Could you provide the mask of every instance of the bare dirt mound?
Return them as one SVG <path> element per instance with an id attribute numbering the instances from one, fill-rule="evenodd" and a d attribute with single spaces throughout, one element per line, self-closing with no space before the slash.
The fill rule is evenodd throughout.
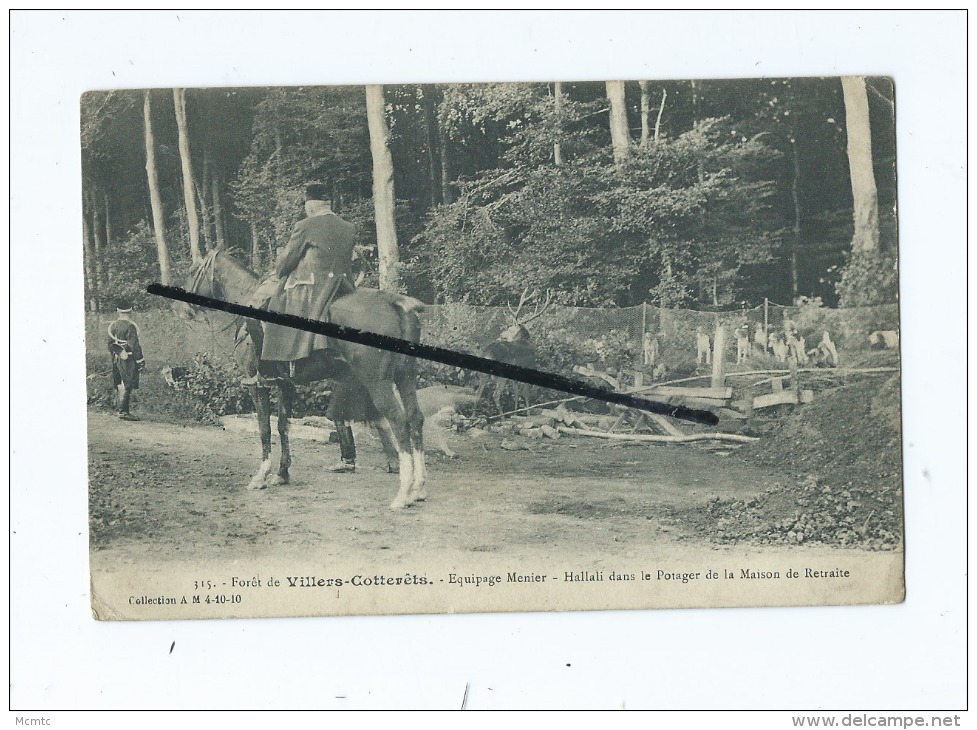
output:
<path id="1" fill-rule="evenodd" d="M 792 478 L 749 500 L 712 498 L 702 513 L 676 513 L 675 517 L 701 534 L 705 534 L 722 543 L 794 544 L 811 543 L 879 549 L 892 548 L 902 543 L 904 516 L 902 482 L 899 377 L 893 376 L 881 381 L 876 378 L 823 391 L 812 403 L 800 407 L 788 416 L 760 424 L 759 430 L 766 432 L 761 441 L 739 450 L 737 457 L 754 465 L 768 465 Z"/>

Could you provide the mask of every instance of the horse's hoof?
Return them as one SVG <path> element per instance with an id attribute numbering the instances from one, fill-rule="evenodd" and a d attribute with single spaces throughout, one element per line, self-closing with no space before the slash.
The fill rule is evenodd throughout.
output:
<path id="1" fill-rule="evenodd" d="M 264 480 L 253 480 L 248 484 L 248 489 L 257 491 L 258 490 L 264 490 L 267 486 Z"/>
<path id="2" fill-rule="evenodd" d="M 273 486 L 284 485 L 289 483 L 289 477 L 286 475 L 276 474 L 276 475 L 269 477 L 266 481 L 267 484 Z"/>
<path id="3" fill-rule="evenodd" d="M 393 501 L 390 506 L 390 509 L 394 511 L 399 511 L 407 507 L 409 503 L 406 499 L 402 499 L 398 498 Z"/>

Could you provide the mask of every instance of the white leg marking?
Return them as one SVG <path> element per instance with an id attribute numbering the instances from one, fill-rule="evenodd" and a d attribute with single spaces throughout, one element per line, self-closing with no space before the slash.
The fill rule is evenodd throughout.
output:
<path id="1" fill-rule="evenodd" d="M 400 488 L 396 497 L 391 505 L 391 509 L 400 509 L 412 503 L 414 500 L 411 490 L 414 483 L 414 461 L 410 452 L 408 444 L 401 444 L 398 439 L 392 438 L 399 454 Z M 391 384 L 391 390 L 400 411 L 402 422 L 407 429 L 407 413 L 400 395 L 395 384 Z"/>
<path id="2" fill-rule="evenodd" d="M 264 489 L 266 486 L 265 480 L 272 468 L 272 463 L 270 458 L 262 461 L 261 465 L 249 484 L 248 488 L 253 490 Z"/>
<path id="3" fill-rule="evenodd" d="M 413 491 L 415 501 L 424 501 L 427 497 L 427 491 L 425 487 L 426 478 L 425 455 L 423 450 L 413 450 L 413 466 L 414 470 L 413 477 Z"/>
<path id="4" fill-rule="evenodd" d="M 411 472 L 412 474 L 412 460 L 408 451 L 399 450 L 400 487 L 396 497 L 391 505 L 391 509 L 400 509 L 411 504 L 413 500 L 410 494 L 412 483 Z"/>

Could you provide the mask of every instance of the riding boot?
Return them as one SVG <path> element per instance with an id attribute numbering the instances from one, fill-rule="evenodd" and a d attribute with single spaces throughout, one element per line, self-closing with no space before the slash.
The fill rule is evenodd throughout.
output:
<path id="1" fill-rule="evenodd" d="M 336 473 L 350 473 L 355 471 L 356 453 L 355 445 L 352 430 L 348 425 L 343 424 L 337 426 L 337 434 L 340 446 L 341 460 L 338 464 L 328 470 L 331 472 Z"/>

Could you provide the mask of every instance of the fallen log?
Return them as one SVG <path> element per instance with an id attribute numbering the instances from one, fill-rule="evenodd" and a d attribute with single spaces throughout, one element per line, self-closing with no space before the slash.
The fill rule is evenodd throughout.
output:
<path id="1" fill-rule="evenodd" d="M 681 436 L 660 436 L 640 434 L 621 434 L 571 428 L 560 426 L 557 430 L 568 435 L 590 436 L 623 441 L 661 443 L 683 443 L 699 441 L 714 440 L 747 443 L 758 441 L 758 437 L 752 437 L 735 434 L 715 433 L 700 433 Z"/>

